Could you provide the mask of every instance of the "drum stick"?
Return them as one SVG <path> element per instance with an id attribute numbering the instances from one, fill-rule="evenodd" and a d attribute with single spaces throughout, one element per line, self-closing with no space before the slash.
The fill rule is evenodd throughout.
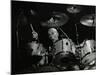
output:
<path id="1" fill-rule="evenodd" d="M 70 40 L 66 33 L 60 28 L 59 28 L 61 32 L 65 35 L 68 40 Z"/>
<path id="2" fill-rule="evenodd" d="M 33 33 L 34 31 L 32 24 L 30 24 L 30 26 Z"/>

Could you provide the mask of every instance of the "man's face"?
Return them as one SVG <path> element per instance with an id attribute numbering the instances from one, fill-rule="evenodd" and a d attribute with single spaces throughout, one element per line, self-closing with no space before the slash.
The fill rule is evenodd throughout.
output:
<path id="1" fill-rule="evenodd" d="M 58 38 L 59 35 L 56 29 L 54 28 L 52 28 L 48 30 L 48 34 L 50 39 L 54 42 L 59 39 Z"/>

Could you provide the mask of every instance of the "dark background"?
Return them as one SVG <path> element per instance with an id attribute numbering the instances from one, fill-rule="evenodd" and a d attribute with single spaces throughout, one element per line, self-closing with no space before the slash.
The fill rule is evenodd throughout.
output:
<path id="1" fill-rule="evenodd" d="M 11 37 L 12 43 L 12 68 L 12 73 L 16 73 L 21 71 L 28 66 L 30 66 L 31 62 L 30 64 L 31 59 L 29 59 L 29 55 L 27 54 L 26 47 L 27 42 L 31 41 L 32 39 L 32 31 L 29 24 L 32 23 L 35 30 L 39 33 L 39 37 L 40 41 L 41 42 L 46 46 L 44 47 L 48 47 L 48 42 L 47 27 L 43 27 L 41 26 L 41 22 L 45 21 L 50 18 L 52 12 L 55 11 L 65 13 L 69 18 L 67 23 L 60 27 L 62 28 L 62 29 L 75 44 L 77 44 L 77 40 L 80 44 L 81 43 L 86 39 L 94 39 L 95 41 L 95 34 L 96 28 L 95 27 L 91 27 L 85 26 L 80 23 L 80 19 L 85 15 L 91 14 L 95 14 L 96 6 L 79 5 L 76 5 L 81 7 L 81 11 L 79 13 L 75 14 L 69 13 L 66 9 L 67 7 L 71 5 L 72 4 L 63 4 L 47 3 L 31 2 L 11 1 L 11 27 L 12 39 Z M 77 26 L 78 34 L 79 35 L 77 39 L 76 34 L 76 29 L 75 25 Z M 31 15 L 30 10 L 34 10 L 34 13 L 32 14 Z"/>

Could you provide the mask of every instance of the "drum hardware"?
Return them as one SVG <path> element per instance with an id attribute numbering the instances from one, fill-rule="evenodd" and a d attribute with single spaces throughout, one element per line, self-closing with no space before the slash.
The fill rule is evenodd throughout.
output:
<path id="1" fill-rule="evenodd" d="M 76 50 L 77 50 L 76 53 L 77 55 L 76 56 L 79 61 L 80 65 L 79 64 L 80 68 L 82 66 L 81 63 L 81 50 L 83 46 L 79 44 L 79 40 L 78 42 L 79 38 L 78 29 L 77 24 L 75 24 L 76 32 L 76 39 L 77 43 Z"/>
<path id="2" fill-rule="evenodd" d="M 46 52 L 44 56 L 45 56 L 45 64 L 48 64 L 48 53 Z"/>
<path id="3" fill-rule="evenodd" d="M 79 38 L 77 37 L 79 37 L 78 30 L 77 24 L 75 24 L 76 32 L 76 37 L 77 45 L 79 45 L 79 41 L 78 43 Z"/>

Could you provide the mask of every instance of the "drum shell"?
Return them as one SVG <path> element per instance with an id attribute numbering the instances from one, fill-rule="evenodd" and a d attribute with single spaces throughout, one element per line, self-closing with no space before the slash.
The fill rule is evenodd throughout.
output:
<path id="1" fill-rule="evenodd" d="M 95 52 L 95 41 L 93 40 L 85 40 L 83 43 L 83 47 L 81 49 L 81 57 L 84 57 L 85 55 L 86 54 L 90 52 L 90 53 Z"/>
<path id="2" fill-rule="evenodd" d="M 74 53 L 75 53 L 75 48 L 74 43 L 72 46 L 72 42 L 69 41 L 69 39 L 64 39 L 64 38 L 54 43 L 52 50 L 52 54 L 56 55 L 58 53 L 64 51 L 68 51 Z"/>

